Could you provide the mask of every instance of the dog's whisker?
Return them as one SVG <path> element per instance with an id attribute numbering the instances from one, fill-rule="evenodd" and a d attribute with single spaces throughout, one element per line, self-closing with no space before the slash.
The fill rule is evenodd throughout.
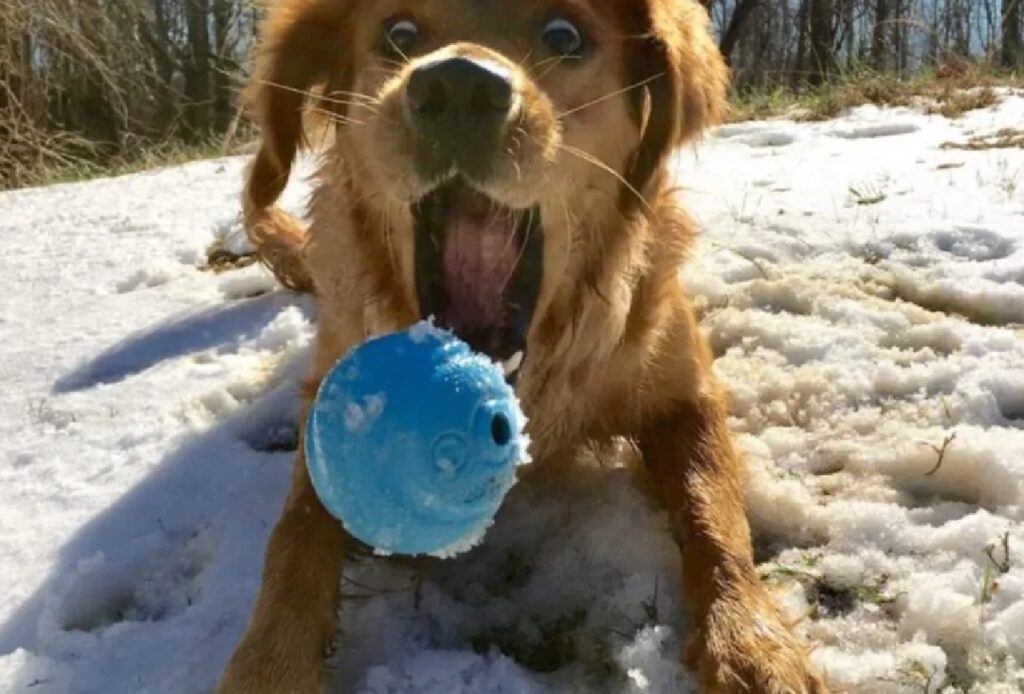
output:
<path id="1" fill-rule="evenodd" d="M 526 54 L 519 62 L 519 66 L 525 69 L 529 69 L 529 61 L 532 56 L 534 52 L 534 48 L 531 48 Z"/>
<path id="2" fill-rule="evenodd" d="M 402 49 L 389 37 L 388 41 L 390 48 L 396 52 L 406 63 L 410 62 L 410 59 Z M 400 64 L 399 62 L 392 59 L 384 58 L 383 60 L 389 63 L 394 64 Z"/>
<path id="3" fill-rule="evenodd" d="M 382 102 L 380 98 L 366 93 L 346 90 L 335 89 L 325 93 L 325 97 L 331 98 L 342 97 L 349 97 L 355 99 L 357 99 L 369 104 L 378 104 Z"/>
<path id="4" fill-rule="evenodd" d="M 503 282 L 500 291 L 504 294 L 515 275 L 529 245 L 533 229 L 534 223 L 535 208 L 530 208 L 527 219 L 526 232 L 516 260 L 507 276 Z"/>
<path id="5" fill-rule="evenodd" d="M 342 116 L 332 112 L 320 109 L 313 109 L 312 112 L 324 116 L 328 123 L 339 125 L 352 126 L 365 126 L 364 122 Z"/>
<path id="6" fill-rule="evenodd" d="M 557 117 L 560 120 L 586 109 L 609 100 L 615 97 L 645 86 L 665 76 L 664 71 L 656 74 L 625 87 L 604 95 L 591 101 L 558 114 Z"/>
<path id="7" fill-rule="evenodd" d="M 565 228 L 566 246 L 566 252 L 570 254 L 574 243 L 574 231 L 580 222 L 572 213 L 564 194 L 560 192 L 558 195 L 558 199 L 563 211 L 566 222 Z"/>
<path id="8" fill-rule="evenodd" d="M 513 231 L 507 238 L 505 244 L 500 253 L 495 256 L 492 266 L 492 270 L 497 266 L 509 251 L 516 239 L 517 234 Z M 520 220 L 516 217 L 520 217 L 522 213 L 510 213 L 510 222 L 514 225 Z M 515 269 L 518 265 L 518 261 L 513 267 L 512 274 L 515 274 Z"/>
<path id="9" fill-rule="evenodd" d="M 401 73 L 401 69 L 383 66 L 368 66 L 362 70 L 367 73 L 382 73 L 387 79 L 394 79 Z"/>
<path id="10" fill-rule="evenodd" d="M 345 116 L 336 113 L 322 108 L 312 108 L 312 112 L 325 116 L 331 122 L 344 125 L 349 125 L 366 126 L 365 122 Z"/>
<path id="11" fill-rule="evenodd" d="M 516 173 L 516 179 L 517 183 L 522 181 L 523 175 L 521 166 L 517 160 L 516 160 L 514 151 L 510 147 L 509 153 L 511 162 Z"/>
<path id="12" fill-rule="evenodd" d="M 588 163 L 611 175 L 624 185 L 628 191 L 632 193 L 649 213 L 653 214 L 654 211 L 650 204 L 640 191 L 621 174 L 613 168 L 593 155 L 583 150 L 562 143 L 557 145 L 559 149 Z"/>
<path id="13" fill-rule="evenodd" d="M 379 112 L 377 108 L 369 104 L 354 102 L 347 102 L 336 100 L 329 100 L 321 98 L 318 100 L 328 106 L 338 106 L 340 105 L 349 107 L 355 109 L 355 108 L 362 109 L 369 112 L 370 114 L 377 115 Z"/>
<path id="14" fill-rule="evenodd" d="M 384 57 L 380 58 L 380 62 L 384 64 L 394 66 L 400 68 L 404 68 L 407 63 L 389 58 Z"/>
<path id="15" fill-rule="evenodd" d="M 564 62 L 570 60 L 579 60 L 579 57 L 570 55 L 560 55 L 540 61 L 531 69 L 535 70 L 544 65 L 550 64 L 544 71 L 536 75 L 535 79 L 540 80 L 547 76 L 547 75 Z"/>
<path id="16" fill-rule="evenodd" d="M 394 238 L 392 220 L 391 204 L 389 200 L 385 205 L 384 226 L 384 231 L 385 241 L 388 251 L 388 257 L 393 267 L 398 270 L 400 266 L 394 243 Z"/>
<path id="17" fill-rule="evenodd" d="M 361 109 L 375 115 L 379 115 L 379 109 L 375 106 L 369 103 L 353 102 L 346 102 L 338 100 L 333 100 L 321 99 L 322 102 L 331 105 L 341 105 L 350 107 L 354 109 Z"/>
<path id="18" fill-rule="evenodd" d="M 536 63 L 530 64 L 526 66 L 527 71 L 533 71 L 538 69 L 551 63 L 552 62 L 556 62 L 560 60 L 563 56 L 551 56 L 537 61 Z"/>
<path id="19" fill-rule="evenodd" d="M 317 100 L 333 104 L 349 106 L 357 106 L 369 108 L 373 104 L 379 103 L 379 100 L 353 92 L 348 93 L 349 95 L 366 99 L 364 102 L 335 98 L 326 94 L 318 93 L 314 91 L 298 88 L 288 85 L 266 80 L 261 80 L 260 84 L 280 90 L 298 94 Z"/>

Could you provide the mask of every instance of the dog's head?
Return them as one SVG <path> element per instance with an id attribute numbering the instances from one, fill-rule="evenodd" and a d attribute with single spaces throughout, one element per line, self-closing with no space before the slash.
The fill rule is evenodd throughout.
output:
<path id="1" fill-rule="evenodd" d="M 694 0 L 278 0 L 265 20 L 253 91 L 265 138 L 250 177 L 249 203 L 257 208 L 269 206 L 281 191 L 303 136 L 303 110 L 312 104 L 336 125 L 331 152 L 346 175 L 324 176 L 320 187 L 332 188 L 377 237 L 364 241 L 385 250 L 388 268 L 380 268 L 421 316 L 434 316 L 481 351 L 509 360 L 525 348 L 532 324 L 563 288 L 585 283 L 603 249 L 617 242 L 607 235 L 624 231 L 623 217 L 646 214 L 663 184 L 662 167 L 668 153 L 718 118 L 723 107 L 726 70 L 711 39 L 705 10 Z M 333 233 L 315 225 L 314 234 Z"/>

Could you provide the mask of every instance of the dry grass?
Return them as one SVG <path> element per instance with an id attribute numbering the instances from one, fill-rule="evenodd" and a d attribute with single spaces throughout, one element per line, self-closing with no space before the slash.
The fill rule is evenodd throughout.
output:
<path id="1" fill-rule="evenodd" d="M 1024 130 L 1016 128 L 1003 128 L 993 133 L 985 135 L 977 135 L 962 143 L 952 142 L 947 142 L 942 145 L 942 149 L 951 150 L 959 150 L 978 151 L 1000 149 L 1024 148 Z"/>
<path id="2" fill-rule="evenodd" d="M 793 89 L 779 87 L 742 92 L 734 95 L 729 121 L 733 122 L 780 117 L 785 117 L 800 121 L 818 121 L 830 119 L 851 108 L 866 104 L 894 107 L 912 107 L 951 118 L 957 118 L 970 111 L 989 107 L 998 103 L 997 87 L 1024 88 L 1024 76 L 1000 73 L 979 65 L 970 64 L 948 69 L 903 77 L 896 74 L 860 71 L 843 76 L 822 86 Z"/>
<path id="3" fill-rule="evenodd" d="M 251 266 L 258 262 L 255 254 L 240 255 L 229 250 L 222 241 L 218 240 L 207 249 L 207 264 L 202 269 L 218 274 Z"/>
<path id="4" fill-rule="evenodd" d="M 34 161 L 22 162 L 6 170 L 8 176 L 0 177 L 0 191 L 81 181 L 102 177 L 118 176 L 165 167 L 180 165 L 193 161 L 251 153 L 253 149 L 250 141 L 240 144 L 225 144 L 219 137 L 192 143 L 186 143 L 173 140 L 155 143 L 142 143 L 112 158 L 93 156 L 88 149 L 76 151 L 69 149 L 53 157 L 41 156 Z"/>
<path id="5" fill-rule="evenodd" d="M 732 122 L 783 117 L 799 121 L 818 121 L 830 119 L 853 107 L 868 104 L 895 107 L 912 107 L 951 118 L 956 118 L 972 110 L 990 107 L 998 102 L 997 87 L 1024 88 L 1024 76 L 997 72 L 980 64 L 962 63 L 955 66 L 907 77 L 864 70 L 850 73 L 822 86 L 794 89 L 786 87 L 761 88 L 734 93 L 728 120 Z M 0 190 L 84 180 L 97 177 L 120 175 L 207 158 L 248 153 L 255 135 L 247 122 L 239 136 L 240 145 L 213 139 L 187 145 L 179 141 L 140 144 L 111 159 L 100 158 L 77 142 L 63 143 L 50 138 L 51 152 L 23 136 L 14 140 L 36 153 L 36 157 L 6 156 L 3 140 L 12 141 L 0 136 L 0 162 L 15 161 L 17 168 L 0 166 L 0 186 Z M 964 143 L 946 143 L 945 148 L 970 150 L 1024 148 L 1024 129 L 1004 129 L 990 135 L 978 136 Z M 312 132 L 321 132 L 322 128 L 313 127 Z"/>
<path id="6" fill-rule="evenodd" d="M 926 108 L 926 112 L 932 114 L 939 114 L 951 119 L 957 118 L 970 111 L 988 108 L 997 104 L 999 100 L 998 95 L 993 87 L 985 86 L 964 89 L 950 88 L 934 96 L 928 97 L 935 102 Z"/>

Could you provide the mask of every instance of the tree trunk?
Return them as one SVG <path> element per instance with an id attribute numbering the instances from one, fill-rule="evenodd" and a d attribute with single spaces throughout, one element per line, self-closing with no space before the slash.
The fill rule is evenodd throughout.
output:
<path id="1" fill-rule="evenodd" d="M 188 36 L 188 55 L 184 66 L 185 94 L 187 101 L 187 121 L 193 137 L 201 137 L 209 133 L 211 125 L 210 115 L 212 108 L 212 80 L 210 55 L 209 16 L 209 0 L 187 0 L 185 7 Z"/>
<path id="2" fill-rule="evenodd" d="M 932 0 L 932 13 L 927 46 L 927 63 L 933 66 L 937 66 L 939 59 L 941 46 L 940 43 L 940 20 L 938 6 L 938 0 Z"/>
<path id="3" fill-rule="evenodd" d="M 845 62 L 848 69 L 854 67 L 856 60 L 856 33 L 855 4 L 854 0 L 842 0 L 841 7 L 842 34 L 845 57 Z"/>
<path id="4" fill-rule="evenodd" d="M 732 53 L 742 36 L 747 25 L 755 10 L 762 4 L 763 0 L 737 0 L 736 6 L 721 39 L 720 50 L 727 63 L 730 62 Z"/>
<path id="5" fill-rule="evenodd" d="M 153 65 L 153 83 L 151 94 L 154 104 L 149 119 L 154 130 L 162 131 L 178 117 L 180 106 L 180 99 L 176 97 L 173 86 L 174 76 L 178 61 L 174 53 L 175 48 L 170 33 L 164 0 L 153 0 L 153 18 L 141 13 L 137 23 L 141 43 L 147 50 Z"/>
<path id="6" fill-rule="evenodd" d="M 216 57 L 213 75 L 213 113 L 213 125 L 218 133 L 225 132 L 232 119 L 232 84 L 231 80 L 232 68 L 229 40 L 233 11 L 233 0 L 213 0 L 213 14 L 215 57 Z"/>
<path id="7" fill-rule="evenodd" d="M 834 37 L 835 0 L 810 0 L 809 22 L 811 63 L 810 67 L 809 80 L 812 84 L 819 84 L 825 81 L 832 70 L 834 63 L 833 43 Z"/>
<path id="8" fill-rule="evenodd" d="M 954 5 L 956 9 L 954 29 L 955 33 L 954 38 L 954 50 L 958 55 L 966 57 L 970 56 L 971 12 L 970 7 L 967 3 L 957 0 Z"/>
<path id="9" fill-rule="evenodd" d="M 794 85 L 798 85 L 806 80 L 807 73 L 805 72 L 807 61 L 806 57 L 807 53 L 809 18 L 811 0 L 801 0 L 799 6 L 797 18 L 798 32 L 796 55 L 793 66 L 794 80 Z"/>
<path id="10" fill-rule="evenodd" d="M 1024 18 L 1024 0 L 1002 0 L 1002 50 L 1001 61 L 1003 66 L 1007 68 L 1019 68 L 1024 67 L 1024 40 L 1022 40 L 1022 18 Z"/>
<path id="11" fill-rule="evenodd" d="M 907 13 L 904 8 L 905 0 L 893 0 L 893 8 L 894 12 L 893 21 L 893 29 L 892 34 L 895 46 L 895 66 L 897 71 L 902 74 L 906 71 L 908 60 L 909 47 L 908 42 L 908 34 L 906 24 L 904 20 Z"/>
<path id="12" fill-rule="evenodd" d="M 872 43 L 871 54 L 872 66 L 879 71 L 885 70 L 888 64 L 889 44 L 889 37 L 891 33 L 890 21 L 892 12 L 891 0 L 875 0 L 875 14 L 872 35 Z"/>

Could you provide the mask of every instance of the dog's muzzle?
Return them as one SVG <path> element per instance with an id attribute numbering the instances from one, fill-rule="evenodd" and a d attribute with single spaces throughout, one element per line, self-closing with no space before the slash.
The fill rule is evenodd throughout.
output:
<path id="1" fill-rule="evenodd" d="M 415 162 L 420 174 L 429 181 L 439 179 L 456 170 L 476 180 L 486 180 L 492 162 L 500 149 L 515 102 L 515 94 L 510 74 L 498 65 L 462 56 L 439 59 L 420 66 L 411 73 L 406 86 L 407 115 L 415 138 Z"/>

